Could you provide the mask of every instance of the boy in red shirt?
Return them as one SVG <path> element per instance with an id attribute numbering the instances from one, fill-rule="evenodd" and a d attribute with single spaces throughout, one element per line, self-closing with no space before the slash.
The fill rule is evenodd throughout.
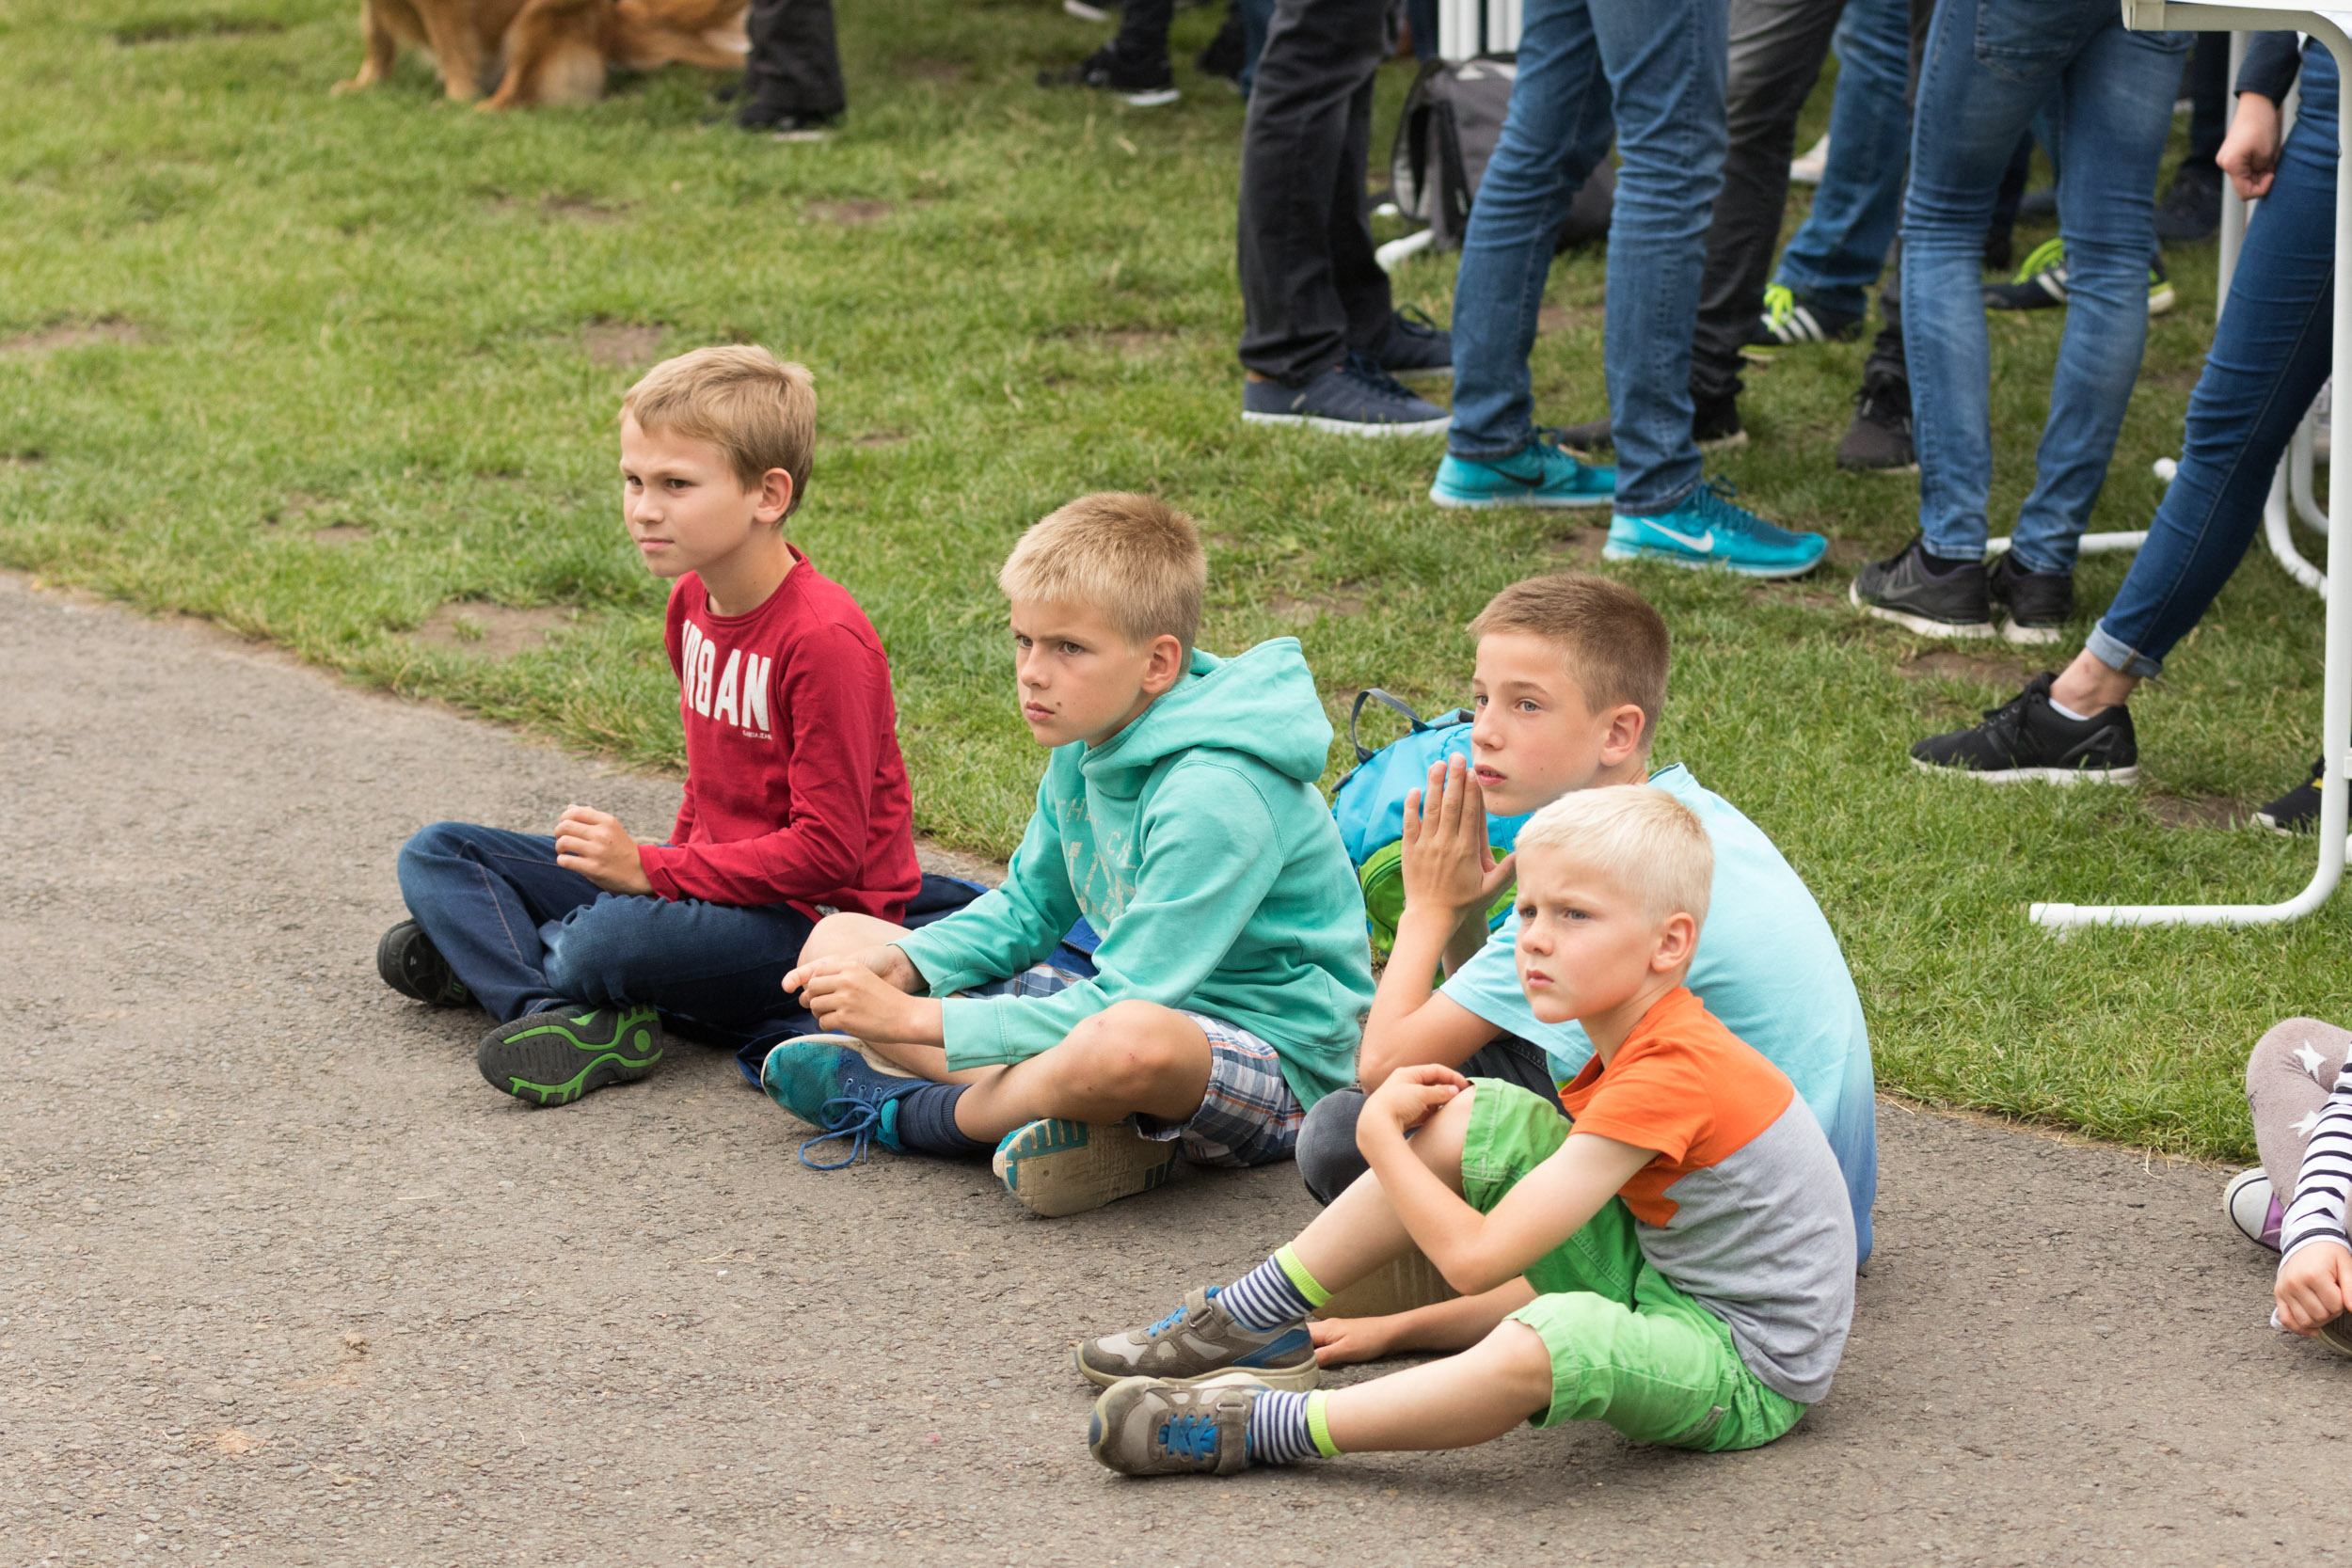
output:
<path id="1" fill-rule="evenodd" d="M 556 1105 L 649 1072 L 662 1055 L 664 1020 L 695 1037 L 735 1048 L 783 1032 L 794 1006 L 779 985 L 819 917 L 845 910 L 897 922 L 922 880 L 912 843 L 910 787 L 898 746 L 888 665 L 876 633 L 857 603 L 785 538 L 784 524 L 803 497 L 813 457 L 815 402 L 809 372 L 752 345 L 703 348 L 658 366 L 626 394 L 620 418 L 624 520 L 650 572 L 673 580 L 665 641 L 678 681 L 689 768 L 683 805 L 667 844 L 639 844 L 607 813 L 574 804 L 547 836 L 443 821 L 421 830 L 401 850 L 398 875 L 410 915 L 379 942 L 378 971 L 394 990 L 435 1006 L 477 1003 L 500 1021 L 480 1044 L 477 1063 L 491 1085 L 533 1105 Z"/>

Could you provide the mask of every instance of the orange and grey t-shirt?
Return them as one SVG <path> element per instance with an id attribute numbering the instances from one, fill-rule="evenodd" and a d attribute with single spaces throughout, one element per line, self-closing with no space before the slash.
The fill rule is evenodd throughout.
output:
<path id="1" fill-rule="evenodd" d="M 1688 988 L 1677 988 L 1653 1006 L 1605 1067 L 1597 1055 L 1560 1093 L 1576 1130 L 1658 1152 L 1621 1190 L 1645 1256 L 1666 1279 L 1724 1321 L 1744 1363 L 1762 1382 L 1791 1400 L 1811 1404 L 1826 1392 L 1847 1338 L 1853 1302 L 1856 1244 L 1851 1201 L 1825 1136 L 1785 1074 L 1715 1019 Z"/>

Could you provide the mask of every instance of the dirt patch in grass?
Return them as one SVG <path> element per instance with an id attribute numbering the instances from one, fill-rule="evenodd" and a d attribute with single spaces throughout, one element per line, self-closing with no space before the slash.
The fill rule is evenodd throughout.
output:
<path id="1" fill-rule="evenodd" d="M 659 325 L 620 322 L 596 322 L 584 328 L 581 339 L 583 351 L 593 363 L 614 367 L 646 364 L 658 359 L 665 328 Z"/>
<path id="2" fill-rule="evenodd" d="M 324 546 L 338 547 L 362 543 L 373 536 L 373 531 L 366 526 L 342 522 L 315 530 L 309 536 L 311 542 Z"/>
<path id="3" fill-rule="evenodd" d="M 113 35 L 117 43 L 126 47 L 205 38 L 278 33 L 284 30 L 284 23 L 276 20 L 213 13 L 193 13 L 154 19 L 117 29 Z"/>
<path id="4" fill-rule="evenodd" d="M 0 467 L 29 467 L 44 462 L 47 454 L 37 449 L 24 449 L 0 452 Z"/>
<path id="5" fill-rule="evenodd" d="M 2219 795 L 2180 796 L 2150 793 L 2142 798 L 2147 814 L 2161 826 L 2172 829 L 2238 829 L 2249 822 L 2254 809 Z"/>
<path id="6" fill-rule="evenodd" d="M 135 325 L 112 317 L 103 317 L 86 323 L 58 323 L 37 330 L 0 339 L 0 355 L 42 353 L 102 342 L 139 342 L 144 336 Z"/>
<path id="7" fill-rule="evenodd" d="M 816 221 L 841 227 L 864 227 L 879 222 L 898 210 L 895 202 L 874 198 L 847 198 L 839 200 L 811 202 L 806 209 L 807 216 Z"/>
<path id="8" fill-rule="evenodd" d="M 554 633 L 571 622 L 574 612 L 553 607 L 520 609 L 489 602 L 464 601 L 444 604 L 421 626 L 408 635 L 413 641 L 425 646 L 455 649 L 500 659 L 546 645 Z"/>
<path id="9" fill-rule="evenodd" d="M 1174 342 L 1180 334 L 1173 328 L 1106 328 L 1067 327 L 1049 333 L 1046 337 L 1088 346 L 1105 349 L 1129 357 L 1151 354 Z"/>
<path id="10" fill-rule="evenodd" d="M 2037 672 L 2036 667 L 2013 656 L 1991 652 L 1974 652 L 1952 649 L 1938 649 L 1915 655 L 1896 666 L 1900 673 L 1913 680 L 1937 678 L 1961 680 L 2013 692 Z"/>
<path id="11" fill-rule="evenodd" d="M 586 193 L 544 191 L 534 198 L 517 198 L 492 191 L 488 193 L 490 210 L 501 212 L 536 211 L 545 218 L 590 223 L 618 221 L 627 212 L 627 204 L 608 204 Z"/>
<path id="12" fill-rule="evenodd" d="M 1563 561 L 1587 566 L 1597 564 L 1602 560 L 1602 551 L 1607 542 L 1608 531 L 1603 527 L 1584 527 L 1572 529 L 1546 540 L 1545 549 Z"/>
<path id="13" fill-rule="evenodd" d="M 1361 615 L 1365 609 L 1365 598 L 1343 584 L 1340 589 L 1326 593 L 1311 594 L 1302 597 L 1275 594 L 1265 602 L 1265 611 L 1276 620 L 1297 624 L 1308 624 L 1327 616 L 1338 619 L 1348 619 Z"/>
<path id="14" fill-rule="evenodd" d="M 910 438 L 908 433 L 896 431 L 873 431 L 853 437 L 852 444 L 860 449 L 875 449 L 899 444 Z"/>

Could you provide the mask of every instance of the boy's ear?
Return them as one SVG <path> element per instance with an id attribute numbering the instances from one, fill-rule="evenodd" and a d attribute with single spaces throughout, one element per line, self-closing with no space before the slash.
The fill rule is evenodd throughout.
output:
<path id="1" fill-rule="evenodd" d="M 1653 973 L 1665 974 L 1687 965 L 1694 955 L 1698 930 L 1696 919 L 1687 911 L 1677 911 L 1667 917 L 1661 927 L 1650 965 Z"/>
<path id="2" fill-rule="evenodd" d="M 761 524 L 780 524 L 791 509 L 795 494 L 794 483 L 789 472 L 781 468 L 770 468 L 760 478 L 755 516 Z"/>
<path id="3" fill-rule="evenodd" d="M 1149 658 L 1142 680 L 1144 692 L 1155 698 L 1171 689 L 1186 672 L 1187 660 L 1183 643 L 1171 634 L 1161 634 L 1149 644 Z"/>
<path id="4" fill-rule="evenodd" d="M 1617 705 L 1605 715 L 1606 725 L 1601 747 L 1601 760 L 1604 766 L 1613 767 L 1639 755 L 1643 752 L 1645 714 L 1637 704 Z"/>

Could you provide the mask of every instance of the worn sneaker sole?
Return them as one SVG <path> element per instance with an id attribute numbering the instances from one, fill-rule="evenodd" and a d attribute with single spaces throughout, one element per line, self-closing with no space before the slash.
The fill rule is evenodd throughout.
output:
<path id="1" fill-rule="evenodd" d="M 1984 784 L 2043 783 L 2064 785 L 2087 784 L 2135 784 L 2139 781 L 2137 765 L 2106 768 L 2025 768 L 2005 769 L 1980 769 L 1938 765 L 1913 757 L 1914 767 L 1931 775 L 1958 775 Z"/>
<path id="2" fill-rule="evenodd" d="M 1389 1316 L 1454 1299 L 1459 1296 L 1418 1246 L 1330 1298 L 1315 1313 L 1325 1319 Z"/>
<path id="3" fill-rule="evenodd" d="M 1128 105 L 1142 108 L 1164 106 L 1178 102 L 1182 91 L 1172 87 L 1164 88 L 1145 89 L 1134 91 L 1120 91 L 1113 89 L 1114 95 Z"/>
<path id="4" fill-rule="evenodd" d="M 1992 623 L 1947 623 L 1869 603 L 1862 598 L 1858 583 L 1850 585 L 1849 599 L 1853 606 L 1871 617 L 1891 622 L 1923 636 L 1963 639 L 1988 639 L 1995 636 Z"/>
<path id="5" fill-rule="evenodd" d="M 1612 561 L 1652 561 L 1694 570 L 1723 569 L 1743 577 L 1764 579 L 1780 579 L 1799 577 L 1816 570 L 1824 557 L 1820 557 L 1804 563 L 1774 567 L 1738 564 L 1724 560 L 1686 556 L 1671 550 L 1613 543 L 1604 546 L 1601 558 Z"/>
<path id="6" fill-rule="evenodd" d="M 649 1009 L 624 1024 L 616 1040 L 608 1044 L 581 1043 L 563 1014 L 550 1010 L 531 1014 L 486 1036 L 477 1051 L 477 1064 L 486 1082 L 517 1099 L 543 1108 L 567 1104 L 608 1085 L 643 1079 L 662 1058 L 659 1023 Z"/>
<path id="7" fill-rule="evenodd" d="M 1450 429 L 1451 417 L 1415 422 L 1375 422 L 1345 420 L 1318 416 L 1273 413 L 1245 410 L 1241 416 L 1244 423 L 1307 428 L 1328 434 L 1367 437 L 1389 437 L 1443 434 Z"/>
<path id="8" fill-rule="evenodd" d="M 1567 509 L 1609 505 L 1615 499 L 1613 493 L 1571 497 L 1549 496 L 1534 492 L 1499 493 L 1490 496 L 1477 497 L 1443 490 L 1434 484 L 1428 494 L 1429 500 L 1440 507 L 1454 509 L 1483 509 L 1510 507 L 1543 509 Z"/>
<path id="9" fill-rule="evenodd" d="M 2012 621 L 2004 621 L 2000 630 L 2001 639 L 2018 644 L 2049 644 L 2060 641 L 2064 636 L 2062 627 L 2027 626 Z"/>
<path id="10" fill-rule="evenodd" d="M 1057 1217 L 1090 1211 L 1165 1184 L 1170 1179 L 1178 1155 L 1178 1144 L 1146 1139 L 1123 1123 L 1095 1124 L 1056 1118 L 1032 1121 L 1008 1134 L 992 1156 L 992 1170 L 1009 1195 L 1041 1216 Z"/>
<path id="11" fill-rule="evenodd" d="M 1243 1379 L 1294 1391 L 1311 1391 L 1320 1386 L 1320 1368 L 1311 1355 L 1303 1365 L 1266 1367 L 1230 1366 L 1185 1377 L 1148 1374 L 1148 1380 L 1174 1386 L 1196 1387 L 1224 1380 Z M 1103 1371 L 1090 1367 L 1083 1360 L 1083 1345 L 1073 1352 L 1073 1365 L 1090 1385 L 1107 1388 L 1136 1378 L 1138 1374 L 1123 1371 Z"/>

